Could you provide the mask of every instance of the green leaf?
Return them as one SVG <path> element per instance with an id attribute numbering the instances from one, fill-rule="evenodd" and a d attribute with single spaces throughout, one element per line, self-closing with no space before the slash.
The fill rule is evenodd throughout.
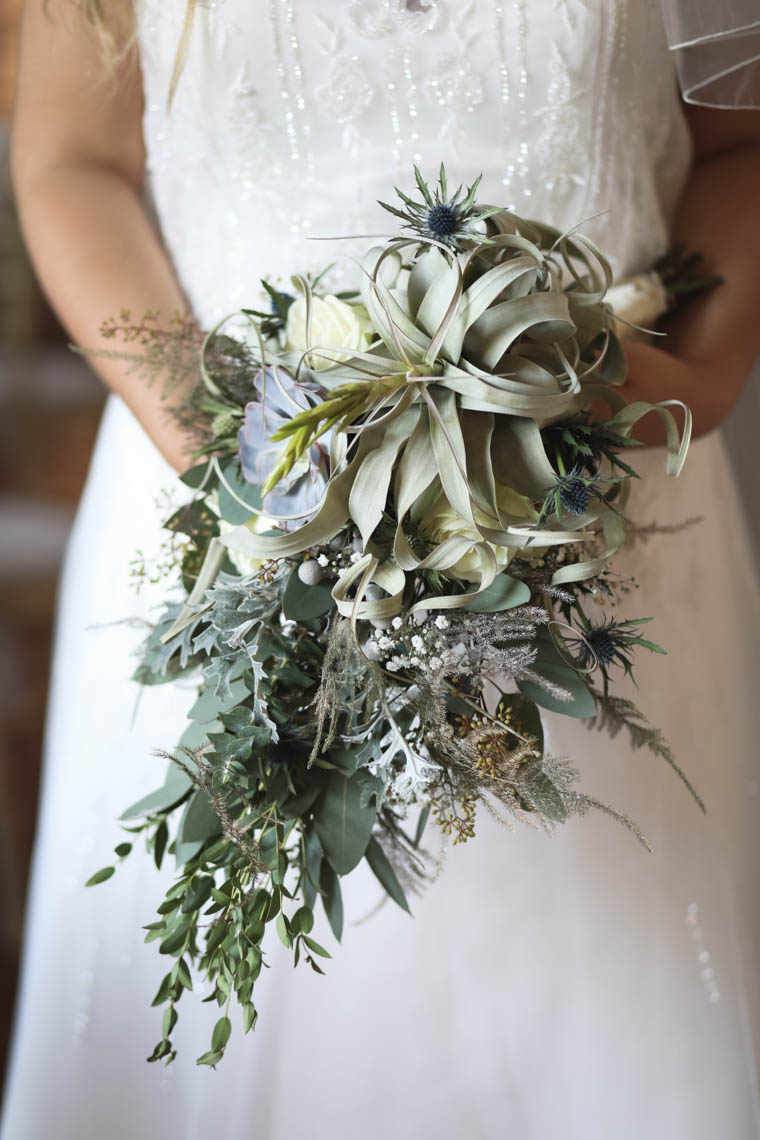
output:
<path id="1" fill-rule="evenodd" d="M 215 882 L 211 876 L 200 876 L 187 891 L 182 900 L 182 909 L 184 913 L 190 913 L 198 910 L 208 901 Z"/>
<path id="2" fill-rule="evenodd" d="M 164 976 L 157 992 L 152 1002 L 152 1007 L 157 1007 L 163 1004 L 170 996 L 172 989 L 172 978 L 171 973 Z"/>
<path id="3" fill-rule="evenodd" d="M 154 813 L 170 810 L 178 805 L 192 787 L 192 781 L 173 761 L 169 766 L 163 786 L 142 799 L 126 810 L 121 816 L 120 820 L 130 820 Z"/>
<path id="4" fill-rule="evenodd" d="M 163 819 L 156 830 L 153 841 L 153 845 L 154 861 L 156 866 L 160 871 L 169 836 L 167 822 Z"/>
<path id="5" fill-rule="evenodd" d="M 538 674 L 569 692 L 571 698 L 568 702 L 560 700 L 542 688 L 538 683 L 526 680 L 518 681 L 518 689 L 534 703 L 546 709 L 572 717 L 582 719 L 593 717 L 596 711 L 594 699 L 581 675 L 564 661 L 548 633 L 542 630 L 537 639 L 538 647 L 538 656 L 531 668 Z"/>
<path id="6" fill-rule="evenodd" d="M 108 866 L 101 869 L 91 876 L 86 883 L 85 886 L 90 887 L 105 882 L 113 876 L 115 872 L 115 868 L 112 866 Z"/>
<path id="7" fill-rule="evenodd" d="M 196 1060 L 196 1065 L 206 1065 L 211 1067 L 215 1067 L 223 1057 L 223 1051 L 212 1051 L 204 1054 Z"/>
<path id="8" fill-rule="evenodd" d="M 184 989 L 191 991 L 193 990 L 192 978 L 188 967 L 184 959 L 180 958 L 176 965 L 178 979 Z"/>
<path id="9" fill-rule="evenodd" d="M 309 936 L 304 935 L 304 941 L 311 951 L 319 956 L 330 959 L 333 956 L 317 942 Z"/>
<path id="10" fill-rule="evenodd" d="M 225 939 L 227 935 L 227 930 L 224 922 L 220 922 L 216 925 L 211 927 L 208 933 L 206 943 L 207 953 L 211 953 L 217 949 Z"/>
<path id="11" fill-rule="evenodd" d="M 219 1052 L 223 1051 L 229 1040 L 231 1035 L 232 1026 L 229 1017 L 226 1016 L 219 1019 L 216 1024 L 213 1031 L 211 1044 L 213 1052 Z"/>
<path id="12" fill-rule="evenodd" d="M 176 1010 L 173 1006 L 169 1006 L 165 1011 L 163 1019 L 162 1030 L 163 1037 L 167 1039 L 176 1025 L 178 1019 L 178 1015 Z"/>
<path id="13" fill-rule="evenodd" d="M 189 926 L 189 922 L 186 918 L 174 928 L 161 943 L 159 949 L 160 953 L 172 955 L 180 951 L 184 947 L 188 932 Z"/>
<path id="14" fill-rule="evenodd" d="M 283 913 L 279 913 L 276 920 L 276 930 L 281 941 L 285 947 L 290 948 L 291 944 L 291 939 L 288 928 L 287 922 Z"/>
<path id="15" fill-rule="evenodd" d="M 306 875 L 304 887 L 304 899 L 305 905 L 312 909 L 316 900 L 319 879 L 320 867 L 322 860 L 322 848 L 313 826 L 308 826 L 305 830 L 305 869 Z"/>
<path id="16" fill-rule="evenodd" d="M 204 791 L 198 790 L 189 801 L 179 825 L 177 840 L 178 847 L 203 842 L 219 834 L 221 829 L 220 821 L 213 809 Z"/>
<path id="17" fill-rule="evenodd" d="M 376 877 L 391 898 L 407 913 L 411 913 L 407 900 L 393 868 L 381 846 L 374 837 L 371 837 L 366 852 L 365 857 Z"/>
<path id="18" fill-rule="evenodd" d="M 340 942 L 342 937 L 344 921 L 344 912 L 340 879 L 327 860 L 323 858 L 320 871 L 320 891 L 325 912 L 336 940 Z"/>
<path id="19" fill-rule="evenodd" d="M 431 810 L 429 805 L 425 805 L 422 809 L 419 816 L 413 844 L 414 848 L 419 848 L 430 814 Z M 465 706 L 468 712 L 470 707 Z"/>
<path id="20" fill-rule="evenodd" d="M 302 621 L 318 617 L 330 611 L 335 604 L 332 595 L 332 585 L 325 582 L 320 582 L 315 585 L 309 586 L 303 583 L 300 579 L 297 566 L 292 572 L 283 596 L 282 611 L 286 619 L 296 621 Z"/>
<path id="21" fill-rule="evenodd" d="M 244 1033 L 247 1033 L 253 1029 L 258 1018 L 257 1012 L 253 1004 L 248 1002 L 243 1005 L 243 1019 Z"/>
<path id="22" fill-rule="evenodd" d="M 156 1046 L 152 1054 L 147 1059 L 148 1062 L 154 1062 L 160 1060 L 169 1055 L 172 1054 L 171 1044 L 168 1040 L 162 1039 Z"/>
<path id="23" fill-rule="evenodd" d="M 122 859 L 127 857 L 130 853 L 132 849 L 132 843 L 123 843 L 114 848 L 114 853 Z"/>
<path id="24" fill-rule="evenodd" d="M 313 928 L 314 922 L 314 916 L 312 910 L 308 907 L 302 906 L 293 914 L 290 920 L 290 926 L 292 930 L 298 933 L 309 934 Z"/>
<path id="25" fill-rule="evenodd" d="M 218 494 L 219 509 L 223 519 L 230 524 L 239 525 L 247 523 L 255 512 L 261 509 L 262 504 L 260 487 L 243 480 L 239 477 L 240 466 L 237 460 L 233 462 L 223 469 L 223 479 L 219 481 Z M 243 499 L 245 506 L 238 502 L 237 498 Z"/>
<path id="26" fill-rule="evenodd" d="M 530 600 L 530 590 L 524 582 L 517 581 L 506 574 L 500 574 L 495 579 L 492 584 L 464 607 L 467 611 L 476 612 L 494 612 L 507 610 L 526 603 Z"/>
<path id="27" fill-rule="evenodd" d="M 366 803 L 368 786 L 376 782 L 364 769 L 347 778 L 339 770 L 332 770 L 327 777 L 324 789 L 314 806 L 313 817 L 316 830 L 326 857 L 333 868 L 339 875 L 347 874 L 357 866 L 364 854 L 370 839 L 377 812 L 376 806 Z"/>
<path id="28" fill-rule="evenodd" d="M 520 795 L 528 802 L 529 806 L 545 815 L 549 819 L 558 823 L 564 823 L 567 818 L 567 809 L 559 791 L 548 776 L 540 767 L 540 762 L 537 762 L 530 771 L 521 779 L 519 789 Z"/>
<path id="29" fill-rule="evenodd" d="M 249 694 L 247 686 L 242 679 L 235 679 L 230 684 L 230 695 L 226 700 L 220 699 L 211 688 L 206 687 L 188 713 L 188 718 L 201 724 L 207 725 L 215 721 L 221 713 L 231 709 L 245 701 Z"/>
<path id="30" fill-rule="evenodd" d="M 524 736 L 531 736 L 536 739 L 538 749 L 543 752 L 544 738 L 544 732 L 539 707 L 521 694 L 504 694 L 499 703 L 499 709 L 497 715 L 501 718 L 502 710 L 512 714 L 509 721 L 510 725 Z"/>
<path id="31" fill-rule="evenodd" d="M 209 468 L 209 462 L 205 461 L 189 469 L 180 477 L 180 481 L 187 486 L 193 489 L 198 489 L 202 484 L 205 478 Z"/>

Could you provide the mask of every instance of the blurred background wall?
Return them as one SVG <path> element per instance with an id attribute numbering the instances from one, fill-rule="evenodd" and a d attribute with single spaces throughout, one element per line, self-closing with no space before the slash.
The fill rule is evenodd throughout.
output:
<path id="1" fill-rule="evenodd" d="M 85 476 L 103 399 L 100 385 L 83 362 L 72 353 L 35 284 L 15 218 L 7 164 L 9 126 L 14 78 L 14 61 L 21 0 L 0 0 L 0 1064 L 4 1063 L 16 979 L 27 874 L 33 840 L 57 575 L 68 531 Z"/>
<path id="2" fill-rule="evenodd" d="M 83 362 L 68 350 L 65 338 L 39 292 L 26 257 L 15 217 L 7 167 L 8 138 L 14 76 L 14 59 L 21 0 L 0 0 L 0 1066 L 5 1056 L 20 945 L 25 889 L 33 837 L 58 568 L 77 500 L 83 484 L 103 400 L 102 388 Z M 760 419 L 760 387 L 756 376 L 725 430 L 760 550 L 760 519 L 753 461 L 757 425 Z"/>

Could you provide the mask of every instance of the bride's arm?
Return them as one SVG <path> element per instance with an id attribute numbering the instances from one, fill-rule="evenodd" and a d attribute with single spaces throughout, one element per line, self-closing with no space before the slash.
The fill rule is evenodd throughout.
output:
<path id="1" fill-rule="evenodd" d="M 695 143 L 695 164 L 678 210 L 672 237 L 705 256 L 705 272 L 721 274 L 725 282 L 704 296 L 689 303 L 670 324 L 666 350 L 650 344 L 636 343 L 628 346 L 629 378 L 623 391 L 627 399 L 655 401 L 670 397 L 680 398 L 692 408 L 696 434 L 703 434 L 718 425 L 732 409 L 760 353 L 760 111 L 723 111 L 693 107 L 687 111 Z M 663 442 L 662 430 L 656 416 L 648 416 L 635 434 L 646 442 Z"/>
<path id="2" fill-rule="evenodd" d="M 113 85 L 105 78 L 97 45 L 68 0 L 51 0 L 47 17 L 41 0 L 27 0 L 23 20 L 11 157 L 13 177 L 21 221 L 31 256 L 45 290 L 75 344 L 101 348 L 100 322 L 126 308 L 138 317 L 150 308 L 167 320 L 188 307 L 141 202 L 145 162 L 141 127 L 142 91 L 139 65 L 134 55 L 119 69 Z M 178 470 L 189 466 L 185 440 L 168 416 L 158 383 L 150 388 L 121 362 L 99 358 L 94 365 L 107 385 L 122 396 L 168 461 Z"/>

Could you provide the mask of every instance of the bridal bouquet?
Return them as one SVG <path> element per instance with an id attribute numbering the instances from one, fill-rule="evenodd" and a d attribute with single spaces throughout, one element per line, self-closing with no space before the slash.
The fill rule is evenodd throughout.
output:
<path id="1" fill-rule="evenodd" d="M 179 870 L 147 935 L 172 962 L 153 1003 L 166 1006 L 162 1036 L 150 1059 L 172 1061 L 178 1001 L 201 977 L 222 1011 L 201 1064 L 218 1064 L 231 1034 L 231 1002 L 239 1003 L 246 1032 L 258 1020 L 253 998 L 271 927 L 287 949 L 319 974 L 329 953 L 312 935 L 317 905 L 340 940 L 343 924 L 341 879 L 365 861 L 389 897 L 403 909 L 426 877 L 425 833 L 434 828 L 457 843 L 475 836 L 477 806 L 546 830 L 596 808 L 637 829 L 623 815 L 578 789 L 571 764 L 545 749 L 543 710 L 587 721 L 614 734 L 622 729 L 676 767 L 666 744 L 630 701 L 611 694 L 616 672 L 632 675 L 636 651 L 663 651 L 644 636 L 648 619 L 620 612 L 609 561 L 626 539 L 625 509 L 637 421 L 653 410 L 666 425 L 668 473 L 678 475 L 689 443 L 690 416 L 680 433 L 669 404 L 627 404 L 620 394 L 626 363 L 605 296 L 613 281 L 605 255 L 587 238 L 476 203 L 476 186 L 450 194 L 444 171 L 432 188 L 417 174 L 418 194 L 389 207 L 401 233 L 368 251 L 356 270 L 356 293 L 330 294 L 322 278 L 294 277 L 289 293 L 265 282 L 269 309 L 244 311 L 209 333 L 199 348 L 201 380 L 178 414 L 196 434 L 198 463 L 182 478 L 192 495 L 166 522 L 183 592 L 177 596 L 172 566 L 162 565 L 168 597 L 135 676 L 145 686 L 192 676 L 199 687 L 162 787 L 125 813 L 127 830 L 144 835 L 159 867 L 168 850 Z M 192 327 L 183 323 L 174 337 L 142 330 L 142 364 L 184 376 L 197 352 Z M 105 331 L 135 340 L 127 317 Z M 107 880 L 115 868 L 106 866 L 90 882 Z"/>

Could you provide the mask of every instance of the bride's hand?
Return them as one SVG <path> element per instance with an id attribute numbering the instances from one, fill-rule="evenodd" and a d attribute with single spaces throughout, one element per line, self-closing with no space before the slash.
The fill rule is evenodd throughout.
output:
<path id="1" fill-rule="evenodd" d="M 703 434 L 713 429 L 729 414 L 760 355 L 760 281 L 757 270 L 760 259 L 760 216 L 756 205 L 760 180 L 760 111 L 724 111 L 694 106 L 685 108 L 694 141 L 695 164 L 679 205 L 672 236 L 703 256 L 705 274 L 719 274 L 723 283 L 687 304 L 667 322 L 667 338 L 661 345 L 633 342 L 626 346 L 630 376 L 621 391 L 628 401 L 680 399 L 692 409 L 695 434 Z M 634 436 L 646 443 L 664 443 L 664 431 L 658 416 L 649 414 L 634 430 Z"/>
<path id="2" fill-rule="evenodd" d="M 718 426 L 730 411 L 746 377 L 742 375 L 729 363 L 714 365 L 685 360 L 650 343 L 634 342 L 625 345 L 628 363 L 628 378 L 620 391 L 628 402 L 643 401 L 655 403 L 665 400 L 680 400 L 690 408 L 693 417 L 694 435 L 703 435 Z M 640 421 L 633 433 L 636 438 L 647 444 L 665 444 L 665 431 L 659 416 L 651 414 Z M 680 422 L 683 418 L 678 409 L 671 409 Z"/>

